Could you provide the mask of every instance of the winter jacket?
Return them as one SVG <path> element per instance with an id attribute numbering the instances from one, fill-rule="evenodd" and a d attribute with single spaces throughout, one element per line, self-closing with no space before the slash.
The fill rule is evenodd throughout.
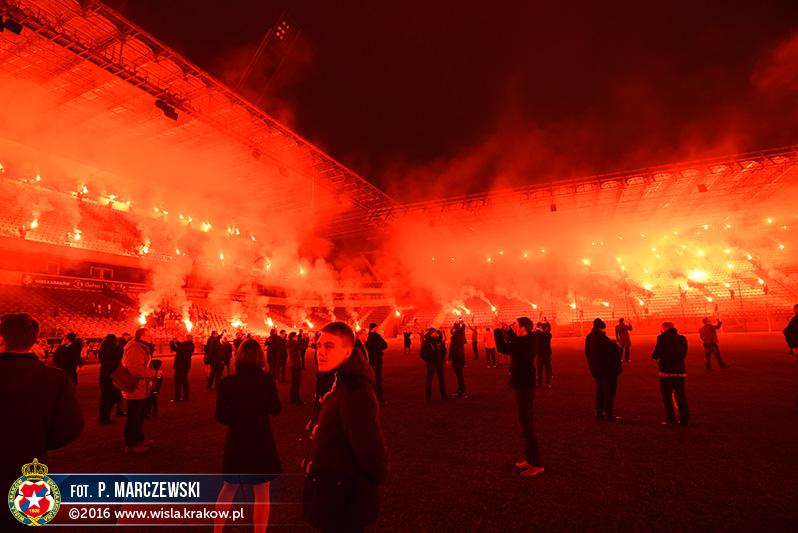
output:
<path id="1" fill-rule="evenodd" d="M 512 331 L 506 331 L 502 329 L 494 329 L 494 337 L 498 352 L 510 356 L 510 386 L 517 390 L 528 390 L 535 387 L 535 358 L 538 353 L 537 336 L 533 332 L 523 336 L 518 336 Z"/>
<path id="2" fill-rule="evenodd" d="M 131 392 L 122 391 L 123 397 L 129 400 L 137 400 L 149 398 L 149 378 L 155 377 L 155 371 L 149 366 L 151 359 L 150 346 L 140 341 L 132 340 L 125 345 L 122 363 L 138 381 L 134 390 Z"/>
<path id="3" fill-rule="evenodd" d="M 677 375 L 685 375 L 685 365 L 684 361 L 688 350 L 688 345 L 686 337 L 678 333 L 674 327 L 661 333 L 657 338 L 656 344 L 652 356 L 653 359 L 658 361 L 658 365 L 660 374 Z"/>
<path id="4" fill-rule="evenodd" d="M 375 331 L 370 331 L 368 335 L 365 345 L 368 355 L 369 363 L 373 366 L 381 365 L 383 362 L 383 353 L 388 348 L 388 344 L 380 334 Z"/>
<path id="5" fill-rule="evenodd" d="M 607 336 L 603 330 L 599 329 L 594 329 L 586 336 L 585 347 L 585 352 L 591 374 L 595 378 L 601 379 L 616 376 L 622 373 L 621 350 L 619 346 Z"/>

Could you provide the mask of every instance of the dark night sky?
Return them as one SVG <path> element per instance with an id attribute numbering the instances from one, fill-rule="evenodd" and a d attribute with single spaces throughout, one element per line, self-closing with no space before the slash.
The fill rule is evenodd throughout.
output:
<path id="1" fill-rule="evenodd" d="M 502 174 L 501 183 L 529 183 L 543 179 L 619 170 L 684 159 L 798 143 L 795 130 L 798 46 L 788 40 L 798 31 L 798 3 L 792 1 L 722 2 L 640 2 L 565 2 L 540 6 L 532 2 L 374 1 L 311 2 L 307 1 L 107 0 L 108 4 L 211 73 L 234 86 L 236 74 L 252 55 L 265 29 L 276 22 L 284 7 L 301 34 L 259 104 L 383 189 L 401 199 L 482 190 Z M 242 92 L 256 101 L 281 50 L 272 48 Z M 439 177 L 440 188 L 427 186 L 429 176 Z"/>

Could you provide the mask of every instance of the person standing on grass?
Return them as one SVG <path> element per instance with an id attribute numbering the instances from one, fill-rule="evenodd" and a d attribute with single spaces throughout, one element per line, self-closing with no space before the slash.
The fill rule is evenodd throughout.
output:
<path id="1" fill-rule="evenodd" d="M 183 342 L 175 340 L 170 341 L 170 348 L 175 354 L 173 362 L 174 372 L 174 381 L 175 395 L 172 402 L 189 401 L 189 375 L 191 363 L 191 359 L 195 348 L 192 335 L 187 333 Z"/>
<path id="2" fill-rule="evenodd" d="M 551 342 L 552 336 L 548 322 L 537 323 L 537 329 L 536 334 L 538 341 L 537 378 L 537 386 L 542 388 L 543 382 L 543 373 L 546 372 L 546 386 L 551 389 L 552 367 L 552 358 Z"/>
<path id="3" fill-rule="evenodd" d="M 623 371 L 620 347 L 605 334 L 606 325 L 600 318 L 596 318 L 593 323 L 593 329 L 587 336 L 585 342 L 585 352 L 591 374 L 596 384 L 596 394 L 595 405 L 597 418 L 613 422 L 619 421 L 620 417 L 614 415 L 614 400 L 617 389 L 618 377 Z"/>
<path id="4" fill-rule="evenodd" d="M 383 389 L 383 355 L 388 346 L 386 341 L 377 331 L 377 323 L 369 323 L 369 330 L 365 345 L 368 355 L 368 360 L 375 377 L 375 386 L 377 399 L 381 405 L 386 405 Z"/>
<path id="5" fill-rule="evenodd" d="M 677 423 L 677 417 L 673 406 L 675 400 L 678 410 L 678 421 L 681 426 L 686 427 L 689 421 L 689 414 L 685 386 L 686 371 L 684 362 L 688 349 L 688 345 L 686 337 L 678 333 L 673 323 L 669 322 L 664 322 L 661 327 L 661 333 L 658 337 L 652 356 L 658 363 L 661 394 L 665 410 L 666 419 L 663 424 L 672 427 Z"/>
<path id="6" fill-rule="evenodd" d="M 797 349 L 798 351 L 798 303 L 793 308 L 794 315 L 783 331 L 790 353 L 794 357 L 798 357 Z"/>
<path id="7" fill-rule="evenodd" d="M 301 372 L 302 374 L 301 359 L 301 355 L 302 347 L 300 334 L 291 331 L 287 340 L 288 362 L 290 369 L 290 403 L 297 405 L 304 405 L 300 398 Z"/>
<path id="8" fill-rule="evenodd" d="M 532 477 L 545 472 L 539 454 L 538 443 L 533 424 L 533 410 L 535 390 L 535 358 L 538 352 L 538 343 L 534 330 L 534 323 L 527 317 L 521 317 L 512 323 L 509 330 L 499 328 L 494 331 L 494 337 L 498 351 L 510 356 L 510 385 L 515 393 L 518 418 L 526 444 L 526 452 L 524 460 L 514 464 L 517 468 L 521 469 L 521 477 Z"/>
<path id="9" fill-rule="evenodd" d="M 322 327 L 318 345 L 318 364 L 321 375 L 333 378 L 330 388 L 318 398 L 308 425 L 310 448 L 304 464 L 303 518 L 314 528 L 331 532 L 359 532 L 376 520 L 379 514 L 379 485 L 385 480 L 388 469 L 387 451 L 380 423 L 379 408 L 373 386 L 373 375 L 362 352 L 354 347 L 355 335 L 351 328 L 343 322 L 332 322 Z"/>
<path id="10" fill-rule="evenodd" d="M 485 351 L 485 355 L 487 368 L 497 368 L 496 357 L 496 344 L 493 332 L 490 327 L 487 327 L 483 339 L 483 343 Z"/>
<path id="11" fill-rule="evenodd" d="M 446 357 L 446 347 L 437 330 L 433 328 L 429 328 L 420 348 L 420 357 L 426 364 L 425 399 L 430 402 L 432 398 L 432 385 L 433 377 L 437 374 L 439 391 L 442 401 L 448 398 L 446 391 L 444 372 L 444 368 Z"/>
<path id="12" fill-rule="evenodd" d="M 461 322 L 457 322 L 453 326 L 451 333 L 450 342 L 448 353 L 448 359 L 451 363 L 457 380 L 457 390 L 454 395 L 455 398 L 467 398 L 464 376 L 464 369 L 466 365 L 465 351 L 464 347 L 466 343 L 465 325 Z"/>
<path id="13" fill-rule="evenodd" d="M 122 391 L 124 397 L 127 401 L 127 415 L 124 433 L 126 447 L 125 452 L 137 454 L 146 452 L 153 441 L 145 441 L 143 427 L 149 403 L 150 379 L 155 377 L 155 372 L 150 365 L 154 348 L 148 328 L 140 328 L 135 332 L 134 339 L 126 343 L 123 354 L 122 365 L 137 379 L 136 386 L 130 391 Z"/>
<path id="14" fill-rule="evenodd" d="M 111 413 L 113 406 L 118 404 L 121 399 L 121 391 L 113 385 L 112 376 L 113 372 L 120 366 L 122 359 L 122 350 L 119 346 L 118 341 L 115 335 L 110 334 L 105 337 L 98 350 L 98 355 L 100 363 L 99 380 L 100 395 L 99 406 L 99 423 L 103 425 L 112 424 Z"/>
<path id="15" fill-rule="evenodd" d="M 622 349 L 624 363 L 628 364 L 630 360 L 631 340 L 629 332 L 633 329 L 631 323 L 626 323 L 624 318 L 620 318 L 615 328 L 615 333 L 616 341 Z"/>
<path id="16" fill-rule="evenodd" d="M 270 509 L 270 483 L 282 473 L 282 467 L 269 417 L 277 416 L 282 410 L 275 381 L 272 375 L 264 370 L 266 363 L 264 352 L 259 343 L 251 338 L 242 342 L 235 356 L 235 371 L 221 381 L 218 391 L 215 416 L 218 422 L 228 427 L 224 450 L 223 465 L 223 485 L 217 498 L 216 511 L 229 511 L 239 487 L 251 489 L 254 499 L 253 527 L 255 532 L 265 532 L 269 521 Z M 216 518 L 213 532 L 220 533 L 224 530 L 225 518 Z"/>
<path id="17" fill-rule="evenodd" d="M 412 334 L 409 329 L 405 329 L 403 333 L 403 337 L 404 355 L 409 354 L 411 350 L 411 344 Z"/>
<path id="18" fill-rule="evenodd" d="M 730 367 L 724 361 L 721 356 L 718 344 L 718 337 L 717 332 L 722 326 L 721 320 L 714 326 L 709 317 L 705 317 L 702 321 L 704 325 L 699 329 L 699 334 L 703 344 L 705 352 L 705 365 L 707 370 L 711 370 L 711 359 L 713 355 L 716 359 L 721 369 L 726 369 Z"/>

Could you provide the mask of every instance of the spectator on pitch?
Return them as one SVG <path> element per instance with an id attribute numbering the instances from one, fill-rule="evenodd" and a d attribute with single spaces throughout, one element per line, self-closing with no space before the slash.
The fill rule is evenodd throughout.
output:
<path id="1" fill-rule="evenodd" d="M 303 405 L 300 396 L 301 375 L 302 371 L 301 364 L 301 341 L 297 338 L 298 334 L 294 332 L 290 332 L 287 342 L 288 360 L 288 364 L 290 368 L 290 403 L 297 405 Z"/>
<path id="2" fill-rule="evenodd" d="M 451 363 L 457 380 L 457 390 L 454 395 L 457 398 L 463 398 L 467 397 L 464 375 L 464 369 L 466 365 L 465 352 L 466 337 L 464 324 L 458 322 L 453 325 L 451 333 L 448 355 L 448 359 Z"/>
<path id="3" fill-rule="evenodd" d="M 287 351 L 287 336 L 285 330 L 280 330 L 277 340 L 276 348 L 274 377 L 275 377 L 278 383 L 282 383 L 286 381 L 285 372 L 288 354 Z"/>
<path id="4" fill-rule="evenodd" d="M 234 353 L 237 353 L 238 349 L 244 340 L 242 330 L 241 332 L 240 330 L 236 332 L 235 337 L 233 343 Z M 228 376 L 229 374 L 229 367 L 228 369 Z"/>
<path id="5" fill-rule="evenodd" d="M 623 360 L 626 364 L 630 362 L 630 354 L 631 344 L 630 331 L 632 331 L 632 327 L 631 323 L 626 323 L 624 318 L 620 318 L 615 328 L 615 335 L 616 341 L 622 350 L 623 356 Z"/>
<path id="6" fill-rule="evenodd" d="M 652 357 L 658 361 L 660 389 L 665 410 L 666 418 L 664 425 L 673 427 L 677 422 L 677 415 L 674 409 L 674 400 L 678 409 L 678 422 L 683 426 L 687 426 L 689 421 L 689 414 L 685 386 L 686 371 L 684 362 L 688 349 L 688 345 L 686 337 L 678 333 L 672 322 L 664 322 L 661 327 L 662 333 L 658 336 Z"/>
<path id="7" fill-rule="evenodd" d="M 121 391 L 112 383 L 112 373 L 120 366 L 122 359 L 122 350 L 115 335 L 110 334 L 105 337 L 98 350 L 98 357 L 100 362 L 99 379 L 100 396 L 99 405 L 99 424 L 104 425 L 113 423 L 111 416 L 111 411 L 114 405 L 118 405 L 121 400 Z"/>
<path id="8" fill-rule="evenodd" d="M 226 375 L 230 375 L 230 367 L 233 355 L 233 345 L 225 335 L 221 340 L 221 347 L 222 359 L 224 367 L 224 370 L 226 370 Z"/>
<path id="9" fill-rule="evenodd" d="M 35 458 L 46 464 L 48 451 L 61 448 L 78 438 L 83 428 L 84 423 L 74 386 L 68 376 L 60 369 L 46 366 L 31 352 L 39 331 L 39 325 L 28 313 L 3 315 L 0 319 L 0 416 L 8 429 L 22 431 L 18 437 L 3 439 L 3 452 L 0 456 L 0 485 L 8 488 L 20 475 L 21 467 Z M 11 518 L 10 514 L 5 513 L 7 518 Z"/>
<path id="10" fill-rule="evenodd" d="M 494 336 L 498 351 L 510 357 L 510 385 L 515 392 L 518 418 L 526 444 L 525 459 L 514 464 L 517 468 L 522 469 L 521 476 L 530 477 L 543 473 L 544 469 L 540 460 L 538 444 L 533 424 L 533 412 L 535 385 L 535 358 L 538 353 L 538 342 L 533 323 L 528 317 L 520 317 L 510 325 L 510 329 L 497 328 L 494 332 Z"/>
<path id="11" fill-rule="evenodd" d="M 82 365 L 82 360 L 81 355 L 83 347 L 83 343 L 74 332 L 70 332 L 65 337 L 62 343 L 57 349 L 54 358 L 55 365 L 65 371 L 75 385 L 78 383 L 77 369 Z"/>
<path id="12" fill-rule="evenodd" d="M 537 386 L 542 387 L 543 383 L 543 376 L 544 370 L 546 375 L 546 386 L 551 389 L 552 365 L 552 355 L 551 342 L 552 336 L 548 322 L 539 322 L 537 325 L 536 335 L 538 343 L 537 374 Z"/>
<path id="13" fill-rule="evenodd" d="M 709 317 L 705 317 L 702 321 L 704 325 L 699 329 L 699 334 L 703 344 L 705 352 L 705 366 L 707 370 L 711 370 L 711 359 L 713 354 L 722 370 L 730 367 L 724 361 L 721 356 L 718 344 L 718 337 L 717 332 L 722 326 L 721 320 L 714 326 Z"/>
<path id="14" fill-rule="evenodd" d="M 497 368 L 496 357 L 496 344 L 494 334 L 492 329 L 489 326 L 485 331 L 483 338 L 483 343 L 485 351 L 485 355 L 487 368 Z"/>
<path id="15" fill-rule="evenodd" d="M 298 333 L 297 339 L 299 343 L 300 367 L 301 370 L 304 370 L 305 366 L 305 358 L 310 342 L 309 338 L 309 334 L 304 332 L 301 328 Z"/>
<path id="16" fill-rule="evenodd" d="M 221 380 L 224 368 L 224 356 L 220 337 L 213 331 L 205 346 L 205 361 L 209 368 L 206 386 L 206 390 L 218 390 L 219 384 Z"/>
<path id="17" fill-rule="evenodd" d="M 277 376 L 275 372 L 276 368 L 276 356 L 278 349 L 279 337 L 276 329 L 273 328 L 265 342 L 267 363 L 270 371 L 276 380 Z"/>
<path id="18" fill-rule="evenodd" d="M 623 372 L 620 347 L 605 334 L 606 325 L 600 318 L 596 318 L 593 323 L 593 330 L 586 336 L 585 347 L 585 352 L 591 374 L 596 384 L 596 390 L 595 403 L 597 418 L 605 419 L 609 422 L 615 422 L 621 419 L 614 414 L 614 400 L 617 389 L 618 376 Z"/>
<path id="19" fill-rule="evenodd" d="M 377 398 L 380 404 L 385 405 L 386 403 L 383 391 L 383 355 L 388 346 L 386 341 L 377 331 L 377 323 L 369 323 L 369 330 L 365 345 L 368 355 L 368 360 L 375 377 L 375 386 Z"/>
<path id="20" fill-rule="evenodd" d="M 351 328 L 343 322 L 331 322 L 321 329 L 318 352 L 319 371 L 324 375 L 332 375 L 332 384 L 328 392 L 319 397 L 308 426 L 310 441 L 310 451 L 305 463 L 305 481 L 303 503 L 303 516 L 312 527 L 325 531 L 360 531 L 375 520 L 379 512 L 378 486 L 385 479 L 387 471 L 387 454 L 379 418 L 379 410 L 368 362 L 359 350 L 354 349 L 355 337 Z"/>
<path id="21" fill-rule="evenodd" d="M 270 421 L 270 416 L 277 416 L 282 409 L 274 377 L 264 369 L 266 364 L 263 350 L 258 342 L 250 338 L 242 342 L 235 356 L 234 373 L 224 378 L 219 388 L 216 406 L 216 420 L 228 427 L 223 460 L 224 482 L 217 499 L 216 511 L 229 511 L 239 487 L 250 487 L 254 497 L 254 510 L 253 523 L 255 531 L 265 532 L 268 524 L 270 511 L 270 483 L 282 473 L 282 467 Z M 221 532 L 224 528 L 224 519 L 216 519 L 214 531 Z"/>
<path id="22" fill-rule="evenodd" d="M 149 330 L 145 328 L 141 328 L 135 331 L 134 338 L 125 345 L 123 355 L 122 364 L 136 380 L 136 386 L 130 391 L 121 391 L 127 402 L 127 415 L 124 434 L 127 453 L 142 453 L 147 451 L 151 445 L 153 441 L 145 441 L 143 429 L 144 421 L 148 410 L 150 393 L 150 379 L 155 376 L 155 372 L 150 365 L 154 348 Z"/>
<path id="23" fill-rule="evenodd" d="M 403 333 L 403 340 L 404 354 L 409 354 L 411 350 L 412 333 L 409 329 L 405 329 Z"/>
<path id="24" fill-rule="evenodd" d="M 798 348 L 798 303 L 793 308 L 794 315 L 783 331 L 790 353 L 794 357 L 798 356 L 796 352 Z"/>
<path id="25" fill-rule="evenodd" d="M 446 391 L 444 372 L 444 368 L 446 357 L 446 348 L 445 343 L 436 329 L 430 327 L 422 342 L 420 350 L 420 356 L 427 366 L 426 372 L 425 393 L 425 397 L 427 401 L 431 401 L 432 395 L 432 385 L 433 377 L 437 374 L 439 391 L 442 401 L 448 398 Z"/>
<path id="26" fill-rule="evenodd" d="M 479 359 L 478 340 L 479 333 L 477 328 L 473 324 L 473 314 L 472 317 L 472 325 L 467 326 L 471 332 L 471 341 L 472 351 L 474 355 L 474 359 L 477 360 Z"/>
<path id="27" fill-rule="evenodd" d="M 174 383 L 175 395 L 172 402 L 189 401 L 189 376 L 191 361 L 195 348 L 192 335 L 188 332 L 183 341 L 174 340 L 170 342 L 170 350 L 175 353 L 173 364 L 174 372 Z"/>

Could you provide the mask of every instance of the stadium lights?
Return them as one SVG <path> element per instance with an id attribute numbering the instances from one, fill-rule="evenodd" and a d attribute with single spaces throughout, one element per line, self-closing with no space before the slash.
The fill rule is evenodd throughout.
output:
<path id="1" fill-rule="evenodd" d="M 7 17 L 4 19 L 0 18 L 0 33 L 6 29 L 15 34 L 20 35 L 22 31 L 23 27 L 19 22 L 13 19 Z"/>

